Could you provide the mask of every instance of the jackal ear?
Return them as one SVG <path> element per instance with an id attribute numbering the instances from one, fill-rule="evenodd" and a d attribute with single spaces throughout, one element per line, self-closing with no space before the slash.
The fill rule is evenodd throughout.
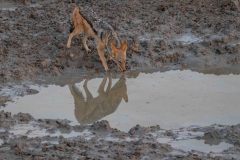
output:
<path id="1" fill-rule="evenodd" d="M 111 41 L 110 44 L 112 49 L 116 49 L 117 48 L 116 45 L 115 41 Z"/>
<path id="2" fill-rule="evenodd" d="M 127 50 L 128 45 L 126 40 L 125 40 L 121 42 L 121 49 L 126 50 Z"/>
<path id="3" fill-rule="evenodd" d="M 100 34 L 100 38 L 106 45 L 108 43 L 110 34 L 107 32 L 108 33 L 104 33 L 103 30 Z"/>
<path id="4" fill-rule="evenodd" d="M 74 7 L 74 11 L 72 12 L 78 12 L 79 13 L 80 12 L 80 8 L 76 5 Z"/>
<path id="5" fill-rule="evenodd" d="M 108 44 L 110 34 L 108 33 L 106 33 L 104 39 L 105 44 L 107 45 L 107 42 Z"/>

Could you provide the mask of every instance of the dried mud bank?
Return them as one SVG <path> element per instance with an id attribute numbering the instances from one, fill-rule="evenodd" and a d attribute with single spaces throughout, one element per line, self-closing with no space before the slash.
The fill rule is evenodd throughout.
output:
<path id="1" fill-rule="evenodd" d="M 237 6 L 230 0 L 207 0 L 203 1 L 191 0 L 182 1 L 172 0 L 168 1 L 158 0 L 152 0 L 147 3 L 143 0 L 123 1 L 113 1 L 107 0 L 99 1 L 95 0 L 85 1 L 76 1 L 81 7 L 82 12 L 94 23 L 100 20 L 104 21 L 114 27 L 121 37 L 126 38 L 129 43 L 127 63 L 129 70 L 162 69 L 178 69 L 187 68 L 203 72 L 226 73 L 240 73 L 240 13 Z M 71 49 L 66 49 L 66 43 L 70 26 L 70 14 L 74 5 L 69 0 L 62 1 L 56 0 L 44 1 L 29 1 L 24 5 L 19 1 L 12 1 L 11 5 L 6 5 L 0 8 L 0 83 L 12 81 L 36 79 L 46 76 L 57 76 L 72 72 L 83 74 L 87 72 L 104 72 L 98 57 L 93 40 L 88 40 L 92 53 L 86 55 L 80 42 L 80 38 L 75 38 Z M 109 60 L 109 64 L 113 71 L 118 70 Z M 7 1 L 1 1 L 2 5 Z"/>
<path id="2" fill-rule="evenodd" d="M 159 126 L 147 127 L 136 126 L 130 129 L 128 133 L 122 132 L 116 129 L 111 128 L 107 121 L 103 121 L 97 122 L 92 125 L 84 126 L 70 126 L 68 121 L 64 120 L 55 120 L 41 119 L 37 120 L 28 114 L 20 113 L 16 115 L 1 111 L 0 114 L 0 151 L 1 159 L 79 159 L 185 159 L 206 159 L 215 160 L 238 159 L 240 154 L 240 136 L 240 125 L 230 126 L 217 126 L 217 125 L 201 128 L 194 127 L 190 128 L 182 128 L 178 130 L 162 130 Z M 230 147 L 221 151 L 206 153 L 192 150 L 188 151 L 184 151 L 183 148 L 177 150 L 165 141 L 161 141 L 165 139 L 176 141 L 182 139 L 187 140 L 191 139 L 202 140 L 208 144 L 216 145 L 222 142 L 226 142 L 230 144 Z"/>

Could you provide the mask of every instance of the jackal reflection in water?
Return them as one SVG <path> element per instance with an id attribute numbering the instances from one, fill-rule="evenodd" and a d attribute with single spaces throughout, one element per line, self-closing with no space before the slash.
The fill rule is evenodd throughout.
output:
<path id="1" fill-rule="evenodd" d="M 128 99 L 126 81 L 124 75 L 117 81 L 113 87 L 112 86 L 112 78 L 110 74 L 106 74 L 99 86 L 98 91 L 98 95 L 97 97 L 93 97 L 87 86 L 88 80 L 85 80 L 84 83 L 83 87 L 86 94 L 86 99 L 83 95 L 79 88 L 74 84 L 69 86 L 70 91 L 74 99 L 75 107 L 75 116 L 79 123 L 82 124 L 89 124 L 101 119 L 102 118 L 114 112 L 117 108 L 123 99 L 128 103 Z M 107 81 L 108 78 L 108 82 L 106 90 L 103 89 L 105 88 Z"/>

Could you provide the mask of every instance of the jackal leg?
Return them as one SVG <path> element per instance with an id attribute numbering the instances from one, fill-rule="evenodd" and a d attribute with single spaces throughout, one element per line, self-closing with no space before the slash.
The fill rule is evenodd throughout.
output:
<path id="1" fill-rule="evenodd" d="M 81 33 L 75 29 L 76 30 L 72 30 L 74 31 L 70 33 L 69 36 L 67 44 L 67 48 L 70 48 L 71 44 L 71 41 L 73 37 Z"/>
<path id="2" fill-rule="evenodd" d="M 104 67 L 105 71 L 108 71 L 109 69 L 107 64 L 106 59 L 104 55 L 104 51 L 105 45 L 103 43 L 99 42 L 97 45 L 98 54 L 102 63 L 102 64 Z"/>
<path id="3" fill-rule="evenodd" d="M 84 49 L 85 47 L 86 52 L 91 52 L 91 51 L 88 47 L 87 45 L 88 35 L 85 34 L 82 41 L 83 41 Z"/>

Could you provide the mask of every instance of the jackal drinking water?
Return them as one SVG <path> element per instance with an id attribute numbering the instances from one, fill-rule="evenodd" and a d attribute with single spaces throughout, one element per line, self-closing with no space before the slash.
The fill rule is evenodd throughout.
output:
<path id="1" fill-rule="evenodd" d="M 82 33 L 84 34 L 83 39 L 83 45 L 86 51 L 90 53 L 90 50 L 87 44 L 87 41 L 88 37 L 92 37 L 96 40 L 98 54 L 103 65 L 105 70 L 108 71 L 109 69 L 104 55 L 106 49 L 109 53 L 110 58 L 116 62 L 121 71 L 125 71 L 126 69 L 126 52 L 128 47 L 127 42 L 128 41 L 120 41 L 115 33 L 107 32 L 109 31 L 104 31 L 98 34 L 98 33 L 94 28 L 91 22 L 85 18 L 81 12 L 80 11 L 79 7 L 76 6 L 73 11 L 72 16 L 72 28 L 71 28 L 67 44 L 67 48 L 70 48 L 71 44 L 71 41 L 73 37 Z M 120 47 L 117 47 L 115 42 L 118 42 Z"/>

